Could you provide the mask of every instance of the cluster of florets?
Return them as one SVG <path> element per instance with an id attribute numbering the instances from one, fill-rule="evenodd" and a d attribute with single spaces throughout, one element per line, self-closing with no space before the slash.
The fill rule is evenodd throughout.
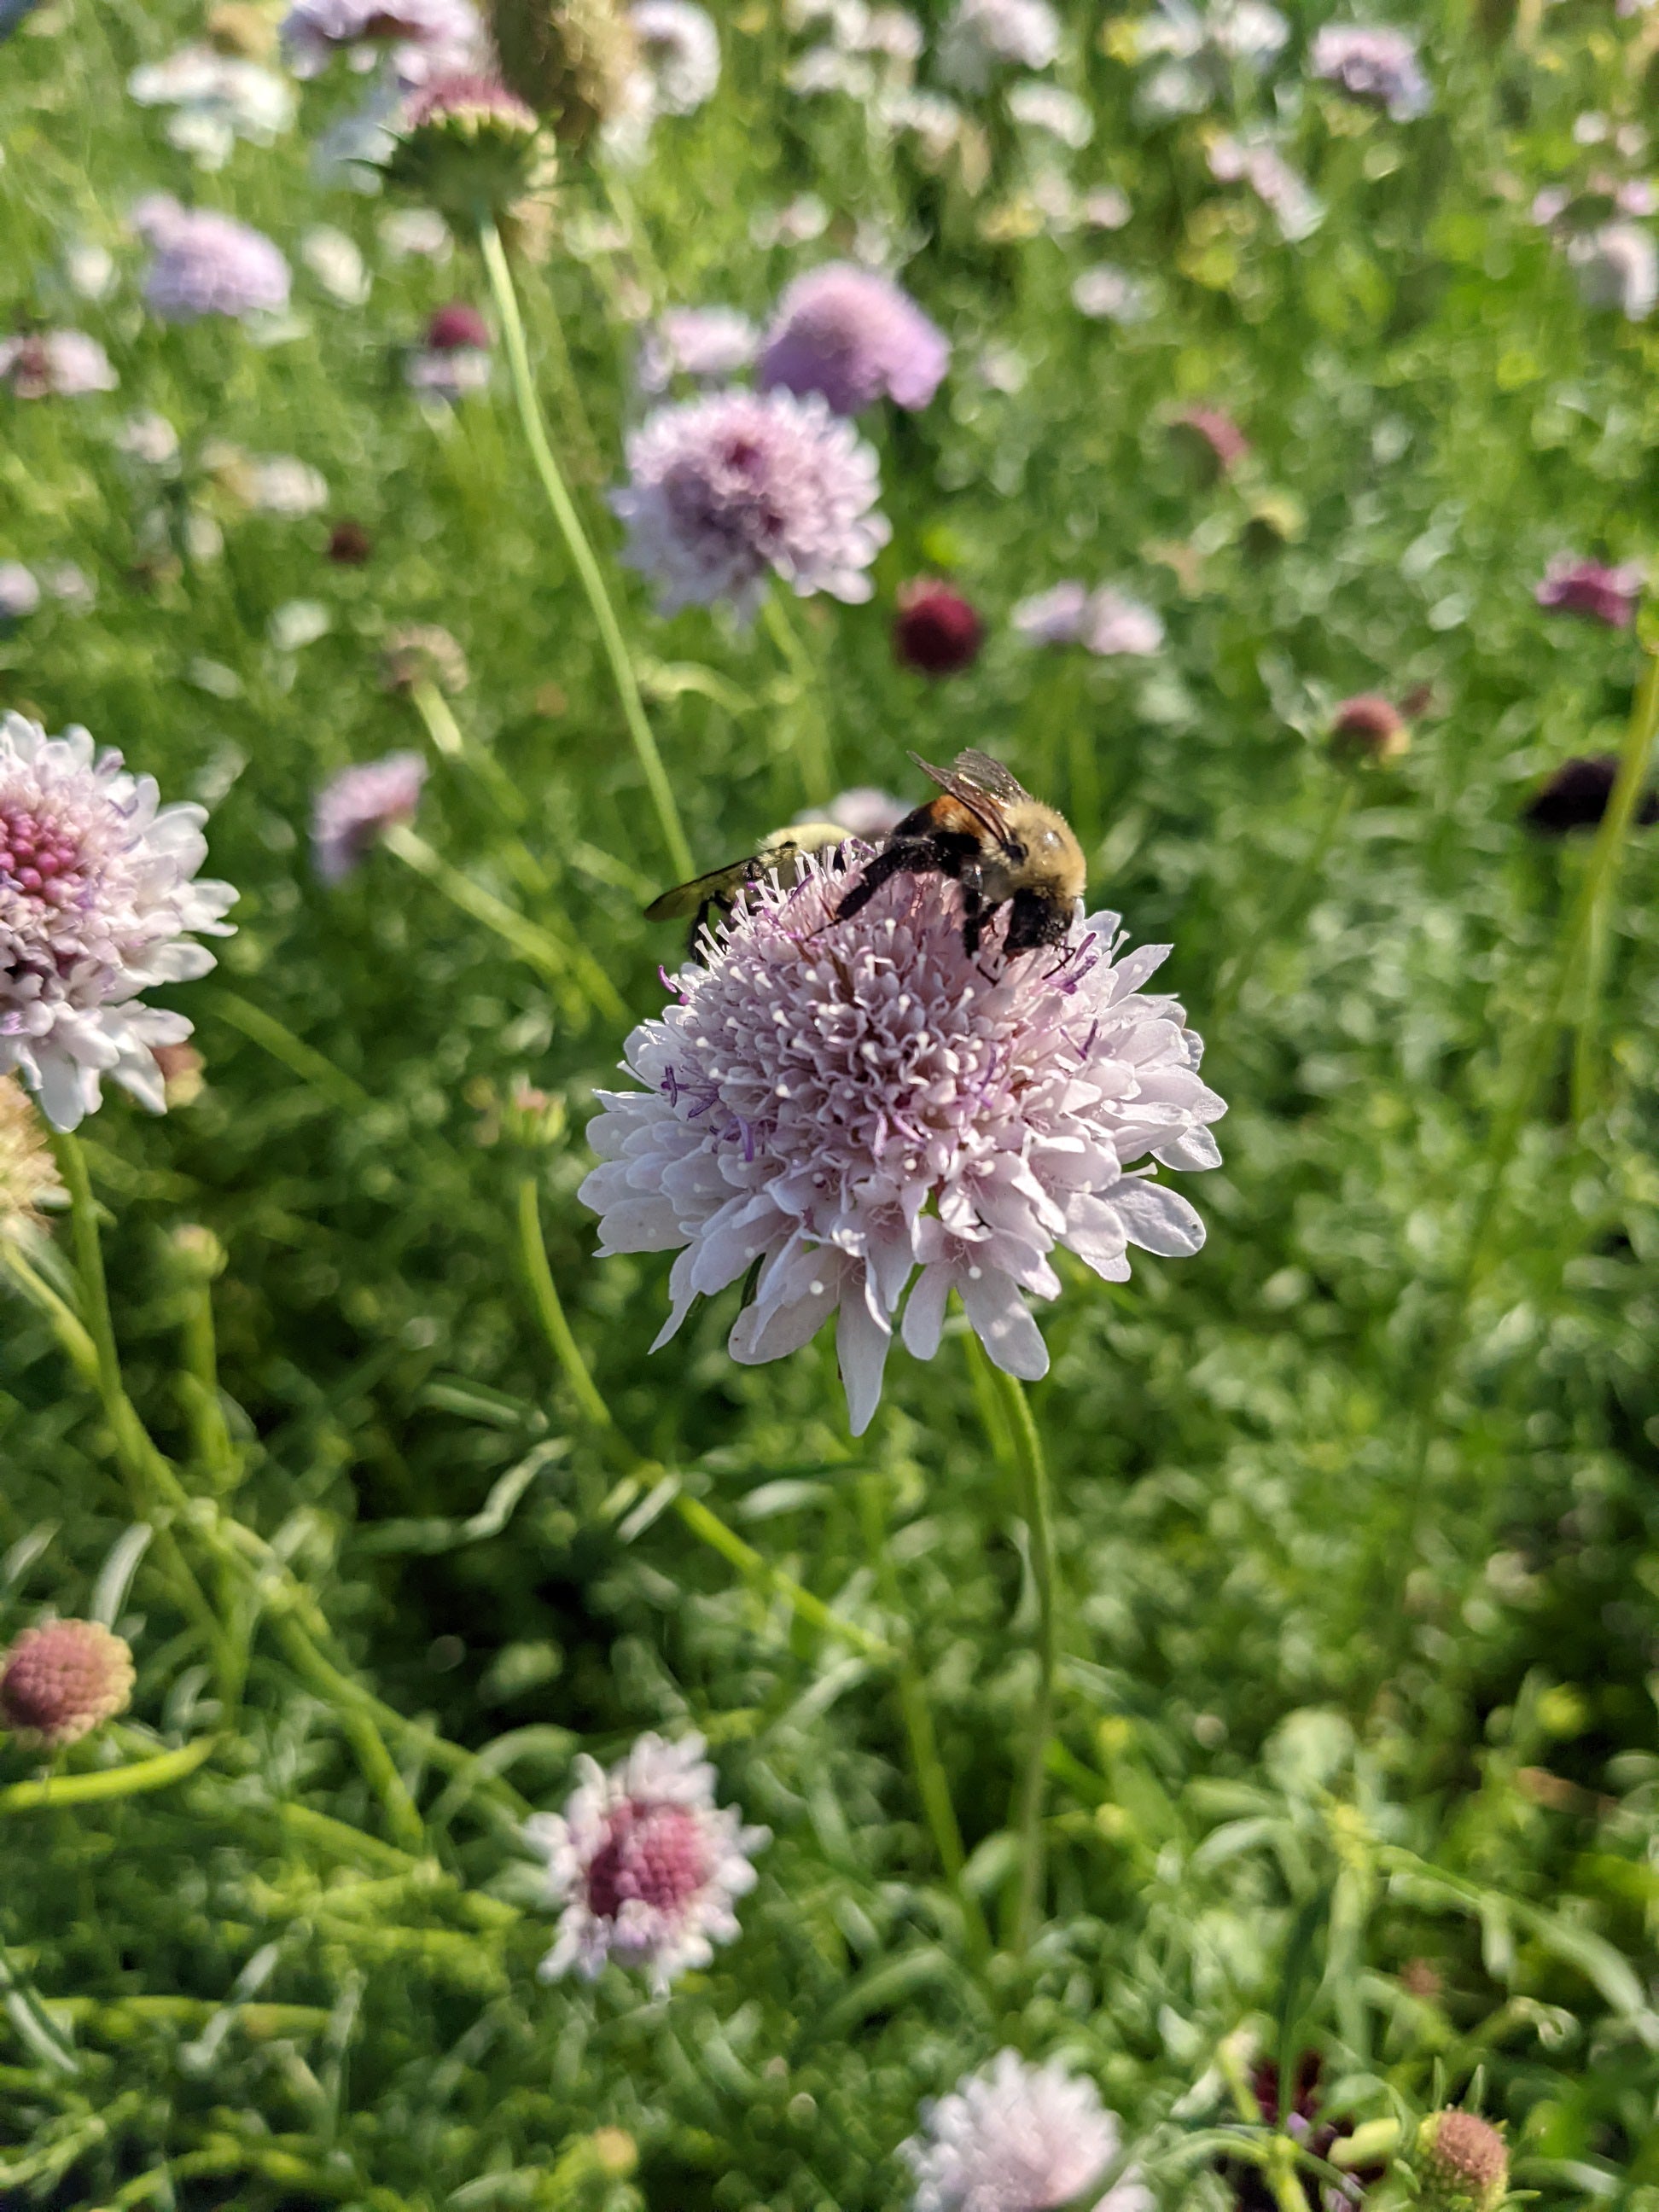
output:
<path id="1" fill-rule="evenodd" d="M 436 208 L 459 227 L 473 227 L 482 219 L 501 220 L 537 182 L 540 160 L 540 122 L 531 107 L 495 78 L 476 71 L 435 74 L 409 96 L 394 124 L 392 149 L 382 167 L 389 182 Z"/>
<path id="2" fill-rule="evenodd" d="M 752 614 L 775 574 L 799 596 L 823 591 L 849 603 L 870 598 L 869 564 L 891 533 L 886 520 L 874 510 L 879 487 L 877 455 L 817 394 L 803 401 L 781 390 L 761 394 L 735 390 L 658 410 L 627 441 L 630 483 L 612 495 L 612 505 L 629 531 L 626 560 L 656 582 L 662 613 L 726 599 L 742 615 Z"/>
<path id="3" fill-rule="evenodd" d="M 278 248 L 264 234 L 214 210 L 185 208 L 168 196 L 158 194 L 145 198 L 132 210 L 132 223 L 152 247 L 154 257 L 144 281 L 144 295 L 152 311 L 165 320 L 182 324 L 216 315 L 240 319 L 278 314 L 288 307 L 290 288 L 289 267 Z"/>
<path id="4" fill-rule="evenodd" d="M 1093 2081 L 1071 2075 L 1058 2060 L 1035 2067 L 1006 2048 L 981 2072 L 963 2078 L 951 2093 L 924 2106 L 922 2131 L 900 2147 L 915 2177 L 914 2212 L 1059 2212 L 1059 2208 L 1085 2205 L 1121 2158 L 1121 2130 L 1116 2115 L 1105 2108 Z M 1092 2212 L 1152 2212 L 1152 2194 L 1131 2171 L 1092 2203 Z"/>
<path id="5" fill-rule="evenodd" d="M 314 801 L 312 827 L 313 864 L 320 880 L 331 887 L 343 882 L 387 829 L 410 822 L 416 813 L 428 770 L 421 754 L 398 750 L 372 762 L 343 769 L 320 788 Z"/>
<path id="6" fill-rule="evenodd" d="M 68 1130 L 100 1103 L 101 1079 L 107 1075 L 157 1112 L 166 1103 L 155 1048 L 183 1041 L 192 1026 L 183 1016 L 141 1003 L 144 988 L 200 975 L 215 963 L 190 933 L 228 933 L 222 917 L 236 895 L 228 884 L 194 880 L 206 852 L 203 808 L 191 804 L 161 807 L 155 781 L 129 774 L 113 750 L 94 757 L 92 738 L 80 728 L 51 739 L 39 726 L 12 714 L 0 724 L 0 1069 L 21 1073 L 55 1126 Z"/>
<path id="7" fill-rule="evenodd" d="M 1047 1371 L 1047 1352 L 1024 1295 L 1051 1300 L 1061 1287 L 1049 1255 L 1060 1244 L 1108 1280 L 1127 1279 L 1132 1244 L 1172 1257 L 1198 1250 L 1203 1226 L 1188 1201 L 1150 1176 L 1150 1166 L 1206 1169 L 1220 1158 L 1207 1127 L 1225 1109 L 1197 1074 L 1200 1048 L 1176 1000 L 1142 991 L 1168 947 L 1126 951 L 1114 914 L 1078 924 L 1064 947 L 1003 959 L 1000 920 L 969 957 L 957 886 L 935 875 L 894 877 L 853 918 L 836 918 L 852 854 L 803 860 L 794 885 L 766 880 L 675 980 L 678 1003 L 629 1037 L 626 1066 L 642 1089 L 605 1095 L 589 1139 L 600 1160 L 580 1194 L 601 1218 L 601 1252 L 676 1251 L 663 1343 L 701 1297 L 752 1281 L 728 1339 L 732 1358 L 749 1364 L 787 1356 L 833 1317 L 854 1431 L 873 1418 L 894 1334 L 921 1360 L 933 1357 L 953 1291 L 994 1363 L 1028 1379 Z"/>
<path id="8" fill-rule="evenodd" d="M 128 77 L 128 94 L 137 104 L 168 109 L 166 134 L 170 143 L 208 170 L 222 167 L 238 139 L 268 146 L 290 127 L 296 106 L 292 88 L 282 76 L 246 57 L 218 51 L 210 45 L 192 43 L 156 63 L 141 65 Z"/>
<path id="9" fill-rule="evenodd" d="M 1508 2148 L 1499 2130 L 1477 2113 L 1455 2109 L 1432 2112 L 1420 2124 L 1414 2148 L 1417 2212 L 1499 2212 L 1509 2194 Z"/>
<path id="10" fill-rule="evenodd" d="M 1547 611 L 1565 613 L 1618 629 L 1632 628 L 1645 580 L 1645 570 L 1639 562 L 1613 565 L 1564 552 L 1552 559 L 1534 592 L 1537 605 Z"/>
<path id="11" fill-rule="evenodd" d="M 130 1648 L 123 1638 L 99 1623 L 66 1619 L 48 1621 L 25 1631 L 14 1643 L 0 1667 L 0 1724 L 27 1746 L 55 1751 L 68 1747 L 127 1708 L 136 1677 Z"/>
<path id="12" fill-rule="evenodd" d="M 1335 84 L 1352 100 L 1384 109 L 1396 123 L 1416 119 L 1431 106 L 1432 93 L 1419 61 L 1415 40 L 1407 33 L 1390 27 L 1330 23 L 1322 27 L 1314 39 L 1309 62 L 1313 76 Z"/>
<path id="13" fill-rule="evenodd" d="M 556 1938 L 540 1970 L 553 1979 L 574 1969 L 591 1980 L 610 1960 L 645 1969 L 659 1991 L 686 1970 L 708 1964 L 715 1944 L 732 1941 L 739 1932 L 732 1905 L 755 1885 L 754 1856 L 770 1838 L 767 1828 L 744 1826 L 738 1811 L 716 1804 L 714 1770 L 703 1756 L 703 1739 L 694 1733 L 671 1745 L 653 1734 L 640 1737 L 625 1759 L 608 1772 L 586 1756 L 577 1760 L 578 1784 L 562 1815 L 539 1814 L 525 1824 L 525 1838 L 547 1863 L 548 1902 L 562 1909 Z"/>
<path id="14" fill-rule="evenodd" d="M 482 46 L 482 25 L 470 0 L 294 0 L 282 25 L 282 39 L 289 66 L 298 77 L 315 76 L 339 53 L 346 56 L 354 68 L 367 70 L 388 51 L 404 83 L 418 82 L 429 74 L 465 67 L 477 59 Z"/>
<path id="15" fill-rule="evenodd" d="M 906 410 L 920 410 L 931 403 L 949 364 L 950 344 L 906 292 L 878 272 L 838 262 L 817 268 L 796 281 L 785 293 L 757 362 L 757 380 L 762 388 L 779 387 L 802 397 L 816 393 L 838 415 L 855 416 L 884 397 Z"/>

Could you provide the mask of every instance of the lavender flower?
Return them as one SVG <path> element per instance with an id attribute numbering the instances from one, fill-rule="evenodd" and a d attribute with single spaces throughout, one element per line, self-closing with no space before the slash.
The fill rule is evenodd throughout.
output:
<path id="1" fill-rule="evenodd" d="M 1313 41 L 1309 66 L 1314 77 L 1335 83 L 1353 100 L 1385 109 L 1393 120 L 1404 123 L 1424 114 L 1431 104 L 1432 93 L 1419 62 L 1415 40 L 1407 33 L 1389 27 L 1329 23 L 1322 27 Z"/>
<path id="2" fill-rule="evenodd" d="M 1134 38 L 1137 59 L 1158 59 L 1159 65 L 1140 87 L 1137 100 L 1152 119 L 1198 112 L 1229 95 L 1236 64 L 1258 72 L 1267 68 L 1290 35 L 1285 18 L 1263 0 L 1219 0 L 1202 12 L 1188 0 L 1158 0 L 1157 11 L 1142 19 Z"/>
<path id="3" fill-rule="evenodd" d="M 690 0 L 636 0 L 628 16 L 639 46 L 641 62 L 651 80 L 653 106 L 661 113 L 688 115 L 708 102 L 718 87 L 721 68 L 719 35 L 710 15 Z"/>
<path id="4" fill-rule="evenodd" d="M 65 330 L 40 333 L 27 333 L 0 341 L 0 380 L 6 382 L 15 398 L 35 400 L 47 397 L 73 398 L 115 389 L 118 380 L 101 343 L 78 331 Z"/>
<path id="5" fill-rule="evenodd" d="M 138 104 L 170 109 L 165 131 L 170 144 L 190 155 L 204 169 L 218 169 L 228 160 L 238 137 L 259 145 L 270 145 L 292 125 L 295 105 L 293 92 L 284 79 L 252 60 L 217 52 L 208 45 L 185 46 L 159 63 L 140 66 L 128 77 L 128 94 Z"/>
<path id="6" fill-rule="evenodd" d="M 612 495 L 612 507 L 629 528 L 628 562 L 657 581 L 661 612 L 728 598 L 742 616 L 753 614 L 774 572 L 802 597 L 822 590 L 848 602 L 868 599 L 872 587 L 865 570 L 891 532 L 884 518 L 872 510 L 878 490 L 878 464 L 872 450 L 816 395 L 802 400 L 781 391 L 761 395 L 735 391 L 656 410 L 627 441 L 631 483 Z"/>
<path id="7" fill-rule="evenodd" d="M 96 1622 L 67 1619 L 51 1620 L 24 1631 L 13 1644 L 0 1670 L 0 1723 L 27 1745 L 53 1751 L 70 1746 L 128 1707 L 135 1676 L 131 1650 L 125 1640 Z"/>
<path id="8" fill-rule="evenodd" d="M 410 822 L 416 814 L 428 770 L 421 754 L 399 750 L 371 763 L 351 766 L 337 773 L 319 792 L 314 803 L 312 830 L 313 863 L 319 878 L 327 885 L 337 885 L 351 873 L 365 853 L 387 827 Z"/>
<path id="9" fill-rule="evenodd" d="M 715 1771 L 703 1757 L 704 1740 L 695 1733 L 672 1745 L 647 1734 L 608 1775 L 589 1757 L 577 1759 L 579 1782 L 562 1816 L 536 1815 L 525 1824 L 524 1837 L 548 1862 L 549 1902 L 563 1906 L 555 1944 L 541 1965 L 544 1978 L 557 1978 L 574 1967 L 586 1979 L 596 1979 L 612 1954 L 623 1965 L 647 1967 L 659 1993 L 682 1972 L 709 1963 L 715 1943 L 732 1941 L 740 1932 L 732 1905 L 755 1885 L 752 1857 L 770 1838 L 767 1828 L 742 1826 L 738 1812 L 715 1804 Z"/>
<path id="10" fill-rule="evenodd" d="M 837 415 L 855 416 L 884 396 L 908 410 L 920 410 L 932 401 L 951 358 L 948 342 L 906 292 L 885 276 L 849 264 L 835 262 L 808 272 L 786 290 L 759 361 L 756 379 L 763 389 L 781 387 L 800 397 L 818 392 Z"/>
<path id="11" fill-rule="evenodd" d="M 1077 642 L 1081 636 L 1089 608 L 1089 593 L 1080 580 L 1065 580 L 1047 591 L 1021 601 L 1012 610 L 1011 621 L 1015 630 L 1030 644 L 1059 645 Z"/>
<path id="12" fill-rule="evenodd" d="M 283 256 L 266 236 L 216 210 L 185 209 L 167 195 L 152 195 L 133 210 L 132 222 L 152 246 L 155 256 L 144 282 L 145 296 L 153 311 L 167 321 L 184 323 L 216 314 L 235 318 L 281 313 L 289 298 L 289 271 Z"/>
<path id="13" fill-rule="evenodd" d="M 1615 628 L 1628 629 L 1633 624 L 1637 605 L 1645 580 L 1645 571 L 1639 562 L 1612 566 L 1563 552 L 1549 562 L 1545 577 L 1535 587 L 1534 597 L 1540 608 L 1570 614 Z"/>
<path id="14" fill-rule="evenodd" d="M 20 1072 L 56 1127 L 70 1129 L 100 1103 L 100 1078 L 107 1073 L 155 1112 L 164 1105 L 154 1046 L 181 1042 L 192 1030 L 185 1018 L 142 1005 L 137 995 L 149 986 L 198 977 L 215 962 L 188 933 L 230 933 L 222 918 L 236 895 L 228 884 L 192 880 L 205 854 L 203 808 L 190 804 L 159 808 L 155 782 L 125 773 L 119 753 L 108 750 L 94 759 L 92 738 L 81 728 L 50 740 L 40 726 L 11 714 L 0 723 L 0 1069 Z"/>
<path id="15" fill-rule="evenodd" d="M 964 2077 L 952 2093 L 923 2108 L 924 2132 L 902 2145 L 900 2154 L 915 2173 L 915 2212 L 1051 2212 L 1085 2198 L 1100 2183 L 1121 2154 L 1121 2127 L 1116 2116 L 1104 2108 L 1093 2082 L 1069 2075 L 1058 2060 L 1036 2068 L 1006 2048 L 980 2074 Z M 1094 2212 L 1152 2212 L 1152 2197 L 1131 2172 L 1094 2203 Z"/>
<path id="16" fill-rule="evenodd" d="M 697 1296 L 718 1293 L 758 1266 L 754 1289 L 728 1339 L 733 1358 L 756 1364 L 797 1350 L 833 1315 L 854 1432 L 872 1419 L 901 1304 L 903 1341 L 917 1358 L 932 1358 L 953 1288 L 994 1362 L 1025 1378 L 1046 1372 L 1048 1353 L 1020 1291 L 1053 1299 L 1061 1286 L 1047 1255 L 1060 1242 L 1109 1280 L 1127 1279 L 1131 1243 L 1172 1257 L 1197 1251 L 1204 1231 L 1194 1209 L 1136 1162 L 1201 1169 L 1220 1158 L 1205 1126 L 1225 1109 L 1196 1074 L 1200 1048 L 1175 1000 L 1139 992 L 1169 948 L 1147 947 L 1120 958 L 1118 916 L 1101 914 L 1079 927 L 1063 956 L 1018 956 L 988 980 L 1002 930 L 994 924 L 977 963 L 963 951 L 959 892 L 939 876 L 896 877 L 853 919 L 831 920 L 846 879 L 811 858 L 793 887 L 764 881 L 674 981 L 678 1003 L 633 1032 L 625 1065 L 644 1090 L 609 1094 L 588 1134 L 600 1161 L 580 1194 L 602 1218 L 601 1252 L 677 1250 L 661 1344 L 677 1331 Z"/>
<path id="17" fill-rule="evenodd" d="M 646 332 L 641 344 L 636 374 L 641 391 L 655 398 L 665 391 L 677 374 L 701 380 L 723 380 L 749 365 L 754 358 L 759 337 L 752 321 L 734 309 L 718 307 L 668 308 Z"/>
<path id="18" fill-rule="evenodd" d="M 959 0 L 939 41 L 939 70 L 946 81 L 969 94 L 985 91 L 997 69 L 1012 65 L 1038 71 L 1049 66 L 1060 52 L 1060 22 L 1054 10 L 1043 0 Z"/>
<path id="19" fill-rule="evenodd" d="M 354 69 L 368 70 L 389 46 L 395 70 L 405 84 L 421 82 L 433 71 L 462 69 L 477 62 L 482 46 L 482 25 L 469 0 L 295 0 L 282 24 L 282 40 L 290 69 L 303 79 L 320 75 L 337 52 L 346 52 Z"/>

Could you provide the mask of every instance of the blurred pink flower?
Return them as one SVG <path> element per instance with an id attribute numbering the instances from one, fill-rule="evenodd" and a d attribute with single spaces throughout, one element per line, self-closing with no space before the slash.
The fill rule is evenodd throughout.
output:
<path id="1" fill-rule="evenodd" d="M 1540 608 L 1566 613 L 1620 629 L 1631 628 L 1645 580 L 1645 568 L 1638 562 L 1612 566 L 1564 552 L 1553 559 L 1534 594 Z"/>
<path id="2" fill-rule="evenodd" d="M 1070 2075 L 1058 2060 L 1035 2067 L 1006 2048 L 982 2071 L 963 2078 L 951 2094 L 923 2107 L 923 2131 L 901 2146 L 900 2154 L 915 2172 L 914 2212 L 1050 2212 L 1087 2202 L 1121 2155 L 1121 2127 L 1116 2115 L 1104 2107 L 1093 2081 Z M 1132 2172 L 1093 2203 L 1093 2212 L 1152 2212 L 1153 2197 Z"/>
<path id="3" fill-rule="evenodd" d="M 1409 33 L 1389 26 L 1328 23 L 1316 33 L 1309 63 L 1312 76 L 1335 83 L 1354 100 L 1384 108 L 1394 121 L 1403 122 L 1422 116 L 1431 104 L 1432 94 L 1418 58 L 1416 41 Z"/>
<path id="4" fill-rule="evenodd" d="M 60 1618 L 23 1631 L 0 1665 L 0 1723 L 27 1744 L 51 1750 L 63 1749 L 128 1707 L 135 1677 L 131 1650 L 125 1640 L 99 1622 Z"/>
<path id="5" fill-rule="evenodd" d="M 904 410 L 918 410 L 930 403 L 948 367 L 951 348 L 944 337 L 907 293 L 884 275 L 845 263 L 833 263 L 807 272 L 785 291 L 757 364 L 757 382 L 763 390 L 779 386 L 800 397 L 817 392 L 839 416 L 856 416 L 885 396 Z"/>
<path id="6" fill-rule="evenodd" d="M 147 196 L 132 211 L 132 222 L 154 249 L 154 258 L 144 281 L 145 298 L 154 312 L 166 320 L 182 324 L 213 315 L 239 318 L 279 313 L 289 305 L 290 282 L 288 263 L 275 245 L 262 234 L 214 210 L 185 208 L 166 194 Z"/>
<path id="7" fill-rule="evenodd" d="M 27 333 L 0 341 L 0 380 L 8 383 L 15 397 L 29 400 L 52 397 L 73 398 L 115 389 L 118 380 L 102 345 L 88 335 L 72 329 L 39 333 Z"/>
<path id="8" fill-rule="evenodd" d="M 411 822 L 416 811 L 428 769 L 421 754 L 400 750 L 372 763 L 354 765 L 337 773 L 319 790 L 314 804 L 312 832 L 313 860 L 318 877 L 331 886 L 346 879 L 371 844 L 387 826 Z"/>

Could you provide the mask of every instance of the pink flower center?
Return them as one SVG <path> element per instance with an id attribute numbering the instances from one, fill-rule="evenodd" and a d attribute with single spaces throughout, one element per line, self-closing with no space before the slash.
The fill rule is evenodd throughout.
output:
<path id="1" fill-rule="evenodd" d="M 15 890 L 58 908 L 70 903 L 82 885 L 83 855 L 79 841 L 60 824 L 22 805 L 0 799 L 0 889 Z"/>
<path id="2" fill-rule="evenodd" d="M 708 1839 L 696 1812 L 677 1803 L 641 1803 L 629 1800 L 609 1816 L 606 1838 L 587 1869 L 587 1904 L 596 1916 L 613 1920 L 625 1903 L 635 1899 L 665 1915 L 680 1913 L 708 1881 L 713 1871 Z"/>

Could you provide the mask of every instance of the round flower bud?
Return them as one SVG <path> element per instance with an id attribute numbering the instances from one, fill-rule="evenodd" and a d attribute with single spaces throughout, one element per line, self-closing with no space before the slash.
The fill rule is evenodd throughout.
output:
<path id="1" fill-rule="evenodd" d="M 455 301 L 438 308 L 430 317 L 423 342 L 428 349 L 441 351 L 489 349 L 491 342 L 489 329 L 479 310 L 466 301 Z"/>
<path id="2" fill-rule="evenodd" d="M 1498 2212 L 1508 2192 L 1508 2152 L 1498 2130 L 1476 2113 L 1448 2109 L 1431 2114 L 1423 2121 L 1417 2137 L 1416 2158 L 1419 2182 L 1416 2202 L 1420 2212 Z"/>
<path id="3" fill-rule="evenodd" d="M 0 1723 L 25 1743 L 54 1750 L 70 1745 L 127 1708 L 135 1677 L 131 1650 L 125 1640 L 99 1623 L 58 1619 L 25 1631 L 12 1646 L 0 1671 Z"/>
<path id="4" fill-rule="evenodd" d="M 411 96 L 394 129 L 392 148 L 382 167 L 388 182 L 437 209 L 459 228 L 489 217 L 499 221 L 532 189 L 541 166 L 538 119 L 531 108 L 503 85 L 486 76 L 469 72 L 441 75 Z"/>
<path id="5" fill-rule="evenodd" d="M 332 525 L 327 547 L 327 559 L 338 565 L 360 566 L 368 561 L 373 550 L 373 543 L 368 532 L 361 523 L 351 518 L 343 518 Z"/>
<path id="6" fill-rule="evenodd" d="M 963 597 L 947 584 L 932 578 L 917 578 L 901 586 L 893 628 L 894 653 L 901 664 L 929 676 L 942 677 L 963 672 L 977 659 L 983 640 L 983 626 L 978 613 Z"/>
<path id="7" fill-rule="evenodd" d="M 637 40 L 627 18 L 612 0 L 492 0 L 490 21 L 503 78 L 509 88 L 548 122 L 560 143 L 580 149 L 617 107 L 637 62 Z"/>
<path id="8" fill-rule="evenodd" d="M 387 635 L 381 658 L 381 682 L 386 690 L 400 693 L 411 691 L 418 684 L 429 683 L 441 691 L 453 696 L 466 689 L 471 675 L 463 649 L 450 632 L 438 625 L 409 624 L 395 628 Z"/>
<path id="9" fill-rule="evenodd" d="M 1330 732 L 1331 751 L 1340 758 L 1356 763 L 1385 766 L 1403 756 L 1411 748 L 1411 731 L 1406 720 L 1387 698 L 1376 694 L 1360 694 L 1340 702 L 1334 711 Z"/>

